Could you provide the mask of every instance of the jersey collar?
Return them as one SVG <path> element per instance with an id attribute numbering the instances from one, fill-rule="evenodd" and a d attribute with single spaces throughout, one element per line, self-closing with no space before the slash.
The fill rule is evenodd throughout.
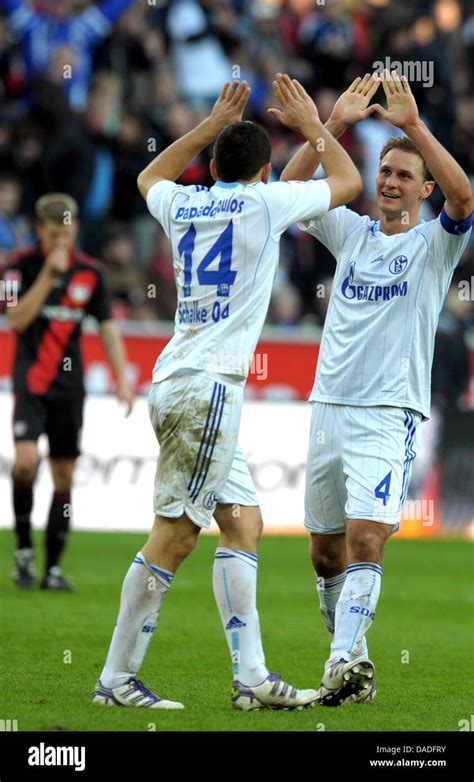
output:
<path id="1" fill-rule="evenodd" d="M 371 230 L 374 235 L 378 232 L 382 233 L 380 226 L 380 222 L 381 221 L 377 220 L 372 222 Z M 426 222 L 423 218 L 417 224 L 400 233 L 405 234 L 409 232 L 409 231 L 417 228 L 422 225 Z M 392 236 L 399 235 L 401 234 L 395 234 Z M 385 237 L 389 235 L 383 234 Z"/>
<path id="2" fill-rule="evenodd" d="M 214 183 L 214 187 L 215 186 L 228 189 L 232 189 L 236 188 L 242 184 L 239 182 L 229 182 L 217 181 Z"/>

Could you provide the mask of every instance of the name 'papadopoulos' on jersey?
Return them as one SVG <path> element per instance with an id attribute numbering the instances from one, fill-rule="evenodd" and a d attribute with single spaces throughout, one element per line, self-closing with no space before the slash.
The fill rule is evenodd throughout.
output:
<path id="1" fill-rule="evenodd" d="M 151 213 L 160 223 L 171 242 L 178 297 L 174 335 L 157 360 L 153 373 L 153 382 L 161 381 L 183 368 L 218 372 L 245 380 L 266 315 L 277 265 L 280 235 L 291 225 L 302 220 L 316 220 L 328 212 L 330 201 L 330 189 L 326 181 L 258 183 L 249 185 L 218 182 L 211 188 L 196 185 L 182 186 L 170 181 L 161 181 L 152 186 L 147 195 L 147 204 Z"/>
<path id="2" fill-rule="evenodd" d="M 328 213 L 323 219 L 298 226 L 320 240 L 336 258 L 337 264 L 322 338 L 315 383 L 310 399 L 335 404 L 362 406 L 385 405 L 413 409 L 428 418 L 430 409 L 431 373 L 435 336 L 439 315 L 455 268 L 468 242 L 472 217 L 455 223 L 443 209 L 438 218 L 427 222 L 423 221 L 405 232 L 387 236 L 380 229 L 380 223 L 359 215 L 343 206 Z"/>

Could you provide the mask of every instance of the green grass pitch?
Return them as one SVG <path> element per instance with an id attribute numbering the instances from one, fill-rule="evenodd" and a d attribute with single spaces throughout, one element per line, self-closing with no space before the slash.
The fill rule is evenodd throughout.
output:
<path id="1" fill-rule="evenodd" d="M 470 720 L 472 709 L 472 651 L 474 647 L 473 599 L 473 547 L 468 541 L 392 541 L 387 548 L 382 589 L 376 620 L 368 635 L 370 655 L 376 665 L 378 694 L 375 704 L 348 704 L 334 710 L 321 707 L 299 712 L 239 712 L 230 708 L 230 664 L 224 636 L 212 594 L 211 571 L 216 538 L 204 537 L 176 576 L 162 612 L 161 620 L 140 675 L 146 684 L 164 697 L 185 702 L 185 711 L 168 712 L 97 707 L 90 703 L 92 689 L 103 663 L 115 621 L 122 578 L 133 557 L 143 544 L 146 536 L 131 534 L 73 533 L 64 563 L 65 574 L 78 586 L 75 594 L 17 591 L 10 579 L 13 539 L 12 532 L 0 532 L 0 574 L 3 690 L 0 718 L 18 720 L 18 730 L 163 731 L 459 731 L 461 720 Z M 319 614 L 306 538 L 268 538 L 261 543 L 259 574 L 259 610 L 268 666 L 298 687 L 318 686 L 330 639 Z M 35 536 L 37 551 L 42 552 L 43 534 Z"/>

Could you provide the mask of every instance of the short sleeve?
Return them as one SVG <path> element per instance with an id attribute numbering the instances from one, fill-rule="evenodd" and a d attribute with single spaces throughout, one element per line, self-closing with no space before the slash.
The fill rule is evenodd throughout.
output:
<path id="1" fill-rule="evenodd" d="M 167 236 L 170 237 L 170 222 L 172 202 L 179 191 L 183 189 L 181 185 L 177 185 L 174 181 L 162 180 L 153 185 L 148 191 L 146 199 L 147 207 L 152 215 L 161 225 Z"/>
<path id="2" fill-rule="evenodd" d="M 86 307 L 87 314 L 96 318 L 99 323 L 111 319 L 111 309 L 109 297 L 106 288 L 104 278 L 100 270 L 96 270 L 97 278 L 97 284 L 91 297 Z"/>
<path id="3" fill-rule="evenodd" d="M 23 296 L 31 286 L 35 280 L 35 276 L 29 264 L 23 261 L 21 255 L 14 254 L 6 266 L 3 273 L 3 279 L 8 287 L 16 290 L 19 299 Z"/>
<path id="4" fill-rule="evenodd" d="M 290 181 L 271 183 L 257 190 L 262 196 L 268 208 L 272 235 L 276 240 L 289 226 L 304 220 L 317 219 L 326 214 L 329 208 L 331 195 L 329 186 L 325 180 L 305 182 Z"/>
<path id="5" fill-rule="evenodd" d="M 447 214 L 443 208 L 438 218 L 430 221 L 416 229 L 424 235 L 428 243 L 429 248 L 435 262 L 438 263 L 448 269 L 452 269 L 459 261 L 468 244 L 472 223 L 472 214 L 461 221 L 453 221 Z"/>
<path id="6" fill-rule="evenodd" d="M 344 206 L 341 206 L 329 211 L 325 216 L 318 220 L 313 220 L 299 224 L 299 228 L 315 237 L 338 259 L 345 241 L 348 236 L 361 225 L 361 223 L 369 219 L 362 216 Z"/>

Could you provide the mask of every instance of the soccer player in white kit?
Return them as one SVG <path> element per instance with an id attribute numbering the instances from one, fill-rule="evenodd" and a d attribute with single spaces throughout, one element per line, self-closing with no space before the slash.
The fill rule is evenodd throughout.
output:
<path id="1" fill-rule="evenodd" d="M 221 531 L 213 568 L 213 588 L 232 660 L 233 680 L 232 703 L 238 709 L 299 708 L 313 705 L 318 695 L 315 689 L 297 690 L 266 668 L 256 604 L 257 549 L 263 523 L 249 470 L 237 443 L 245 379 L 267 311 L 278 259 L 279 240 L 283 231 L 298 220 L 317 219 L 331 208 L 354 198 L 362 188 L 360 176 L 345 152 L 321 124 L 316 107 L 300 85 L 282 111 L 274 110 L 282 122 L 298 129 L 316 147 L 324 139 L 327 180 L 319 182 L 269 184 L 271 147 L 266 131 L 253 123 L 240 121 L 250 91 L 246 83 L 225 86 L 209 117 L 163 152 L 139 175 L 138 186 L 151 212 L 171 240 L 178 295 L 174 335 L 156 362 L 149 399 L 150 417 L 160 445 L 154 495 L 155 522 L 148 541 L 134 559 L 123 584 L 119 614 L 105 666 L 95 688 L 94 703 L 172 709 L 183 708 L 182 703 L 161 699 L 136 678 L 158 620 L 163 601 L 179 565 L 195 547 L 200 529 L 209 527 L 213 515 Z M 216 184 L 211 188 L 175 184 L 183 169 L 217 137 L 210 169 Z"/>
<path id="2" fill-rule="evenodd" d="M 330 655 L 323 674 L 319 698 L 322 705 L 336 706 L 346 701 L 371 701 L 375 696 L 374 664 L 369 660 L 365 636 L 374 618 L 381 585 L 383 552 L 387 538 L 398 529 L 400 513 L 407 492 L 412 463 L 417 451 L 417 426 L 430 412 L 430 375 L 438 317 L 455 267 L 468 242 L 472 217 L 472 194 L 469 180 L 450 154 L 439 144 L 421 120 L 407 80 L 388 72 L 357 79 L 338 101 L 326 126 L 338 138 L 349 125 L 376 111 L 407 135 L 390 139 L 381 151 L 376 187 L 380 219 L 375 221 L 342 207 L 300 227 L 316 237 L 334 254 L 337 264 L 321 345 L 315 384 L 310 397 L 312 411 L 305 498 L 305 525 L 311 534 L 311 556 L 316 572 L 321 611 L 332 637 Z M 284 170 L 282 179 L 310 179 L 321 160 L 306 143 Z M 446 199 L 439 218 L 426 222 L 419 218 L 422 201 L 430 196 L 436 181 Z M 383 83 L 388 109 L 376 104 L 367 109 L 370 86 L 379 81 Z"/>

